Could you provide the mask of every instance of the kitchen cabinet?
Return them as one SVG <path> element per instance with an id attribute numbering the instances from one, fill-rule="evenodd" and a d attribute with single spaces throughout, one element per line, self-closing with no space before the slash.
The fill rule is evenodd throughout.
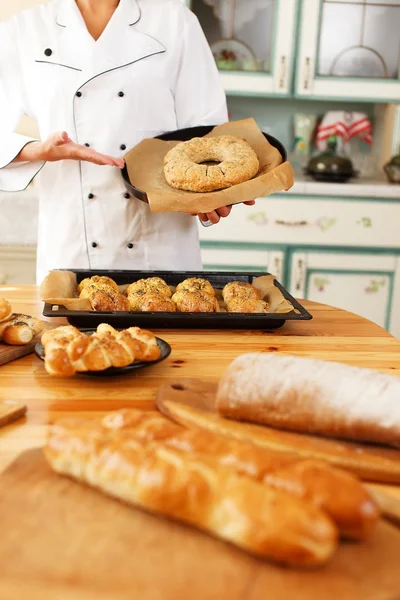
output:
<path id="1" fill-rule="evenodd" d="M 304 98 L 352 99 L 361 101 L 396 102 L 400 99 L 400 66 L 399 43 L 400 21 L 400 0 L 302 0 L 299 24 L 299 43 L 297 55 L 295 92 L 297 96 Z"/>
<path id="2" fill-rule="evenodd" d="M 203 265 L 204 269 L 210 271 L 214 271 L 255 272 L 268 272 L 272 273 L 281 281 L 284 276 L 284 264 L 285 256 L 283 251 L 279 250 L 250 248 L 245 245 L 235 244 L 222 244 L 222 247 L 217 244 L 203 242 L 201 247 Z"/>
<path id="3" fill-rule="evenodd" d="M 302 252 L 295 251 L 291 254 L 290 269 L 290 275 L 288 285 L 290 292 L 298 298 L 304 298 L 344 309 L 362 316 L 378 324 L 387 329 L 396 329 L 399 336 L 399 321 L 396 317 L 394 298 L 398 296 L 400 283 L 400 257 L 395 255 L 383 255 L 365 254 L 312 251 Z"/>
<path id="4" fill-rule="evenodd" d="M 231 95 L 289 96 L 291 91 L 298 0 L 182 0 L 198 17 L 219 67 L 226 92 Z"/>
<path id="5" fill-rule="evenodd" d="M 0 246 L 0 285 L 34 285 L 36 281 L 36 246 L 22 246 L 14 245 L 12 246 Z"/>
<path id="6" fill-rule="evenodd" d="M 400 218 L 400 197 L 376 198 L 351 196 L 352 185 L 341 186 L 341 195 L 328 195 L 331 186 L 327 185 L 326 195 L 287 193 L 259 199 L 254 207 L 235 205 L 228 219 L 222 219 L 218 225 L 207 228 L 200 227 L 199 231 L 205 267 L 217 270 L 269 270 L 296 297 L 317 301 L 351 311 L 375 322 L 400 338 L 400 314 L 396 307 L 400 306 L 400 239 L 398 233 Z M 394 186 L 386 186 L 388 195 Z"/>

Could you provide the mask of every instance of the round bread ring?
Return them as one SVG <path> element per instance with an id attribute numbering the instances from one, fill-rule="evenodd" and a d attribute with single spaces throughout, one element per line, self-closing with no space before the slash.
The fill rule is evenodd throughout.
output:
<path id="1" fill-rule="evenodd" d="M 167 153 L 164 159 L 164 174 L 168 184 L 177 189 L 196 192 L 208 192 L 230 187 L 249 180 L 255 176 L 259 169 L 259 161 L 255 152 L 247 142 L 233 136 L 224 135 L 217 137 L 194 138 L 188 141 L 179 143 Z M 217 162 L 217 165 L 211 165 L 201 164 L 208 162 Z"/>

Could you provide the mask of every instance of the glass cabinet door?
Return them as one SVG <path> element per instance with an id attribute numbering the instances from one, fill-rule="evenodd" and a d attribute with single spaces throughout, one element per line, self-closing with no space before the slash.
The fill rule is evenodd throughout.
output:
<path id="1" fill-rule="evenodd" d="M 400 0 L 304 0 L 300 28 L 300 49 L 297 68 L 296 91 L 298 96 L 323 97 L 333 98 L 338 97 L 365 100 L 397 101 L 400 97 Z"/>
<path id="2" fill-rule="evenodd" d="M 192 0 L 185 2 L 198 18 L 208 41 L 219 69 L 221 73 L 226 91 L 232 94 L 266 95 L 288 95 L 290 91 L 294 46 L 295 19 L 297 0 Z"/>

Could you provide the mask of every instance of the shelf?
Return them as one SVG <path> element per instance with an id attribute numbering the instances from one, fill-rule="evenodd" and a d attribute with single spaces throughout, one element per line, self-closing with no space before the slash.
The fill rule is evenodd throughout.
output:
<path id="1" fill-rule="evenodd" d="M 363 178 L 355 179 L 345 183 L 327 183 L 317 182 L 305 176 L 295 176 L 295 183 L 292 189 L 288 193 L 293 195 L 297 195 L 341 197 L 369 198 L 398 199 L 400 202 L 400 185 L 387 183 L 386 179 L 374 180 Z"/>

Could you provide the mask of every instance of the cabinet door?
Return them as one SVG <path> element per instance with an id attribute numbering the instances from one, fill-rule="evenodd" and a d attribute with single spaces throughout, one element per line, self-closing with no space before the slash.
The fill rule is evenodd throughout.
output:
<path id="1" fill-rule="evenodd" d="M 400 62 L 399 58 L 400 0 L 303 0 L 300 24 L 300 36 L 298 58 L 296 69 L 296 95 L 303 97 L 338 98 L 384 101 L 398 101 L 400 94 Z"/>
<path id="2" fill-rule="evenodd" d="M 30 246 L 0 246 L 0 285 L 31 285 L 35 284 L 36 276 L 36 247 Z"/>
<path id="3" fill-rule="evenodd" d="M 218 65 L 226 92 L 232 95 L 277 95 L 282 96 L 289 95 L 291 91 L 297 8 L 299 0 L 183 0 L 199 19 Z"/>
<path id="4" fill-rule="evenodd" d="M 391 312 L 398 286 L 399 258 L 395 256 L 382 255 L 338 254 L 334 252 L 316 252 L 294 252 L 291 261 L 291 272 L 289 288 L 292 294 L 296 297 L 303 298 L 344 309 L 362 316 L 387 329 L 391 329 Z"/>
<path id="5" fill-rule="evenodd" d="M 231 246 L 222 244 L 220 245 L 214 245 L 202 244 L 202 257 L 204 270 L 215 271 L 260 272 L 270 272 L 281 282 L 283 282 L 284 272 L 284 254 L 282 251 L 256 250 L 250 247 L 235 245 Z"/>

